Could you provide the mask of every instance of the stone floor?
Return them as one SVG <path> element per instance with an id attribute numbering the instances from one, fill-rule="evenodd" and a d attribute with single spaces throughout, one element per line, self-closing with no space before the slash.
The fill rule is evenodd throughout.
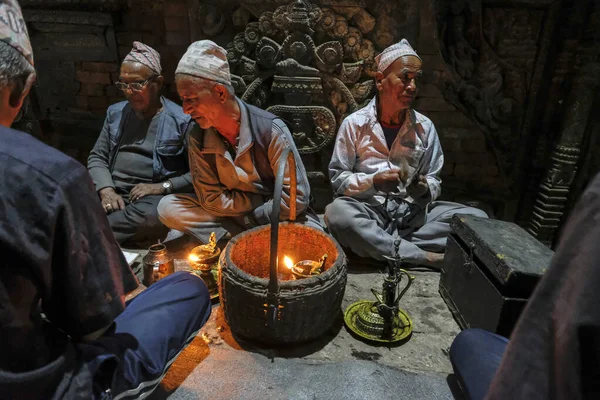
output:
<path id="1" fill-rule="evenodd" d="M 235 340 L 228 328 L 218 303 L 214 305 L 211 317 L 198 336 L 174 363 L 151 399 L 305 399 L 451 399 L 460 397 L 448 357 L 448 348 L 460 329 L 438 292 L 439 273 L 425 270 L 410 272 L 416 279 L 400 303 L 412 318 L 414 325 L 413 335 L 408 340 L 397 346 L 374 345 L 355 339 L 344 326 L 341 314 L 328 335 L 314 342 L 300 347 L 274 350 Z M 385 274 L 375 268 L 355 268 L 351 266 L 342 309 L 360 299 L 373 299 L 371 287 L 380 288 Z M 176 263 L 177 269 L 186 269 L 187 263 L 180 259 Z M 183 248 L 174 256 L 183 258 L 190 249 Z M 142 286 L 134 295 L 143 290 Z"/>

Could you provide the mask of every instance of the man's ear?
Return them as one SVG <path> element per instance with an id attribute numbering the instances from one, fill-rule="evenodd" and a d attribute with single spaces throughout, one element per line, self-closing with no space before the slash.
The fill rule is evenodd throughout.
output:
<path id="1" fill-rule="evenodd" d="M 32 72 L 27 78 L 25 82 L 22 90 L 20 94 L 17 92 L 13 92 L 10 97 L 10 106 L 14 108 L 20 109 L 22 106 L 25 99 L 29 93 L 33 84 L 36 79 L 36 74 Z M 13 88 L 14 90 L 18 88 Z"/>
<path id="2" fill-rule="evenodd" d="M 384 75 L 381 71 L 377 71 L 375 76 L 376 84 L 378 91 L 380 91 L 383 89 L 382 82 L 384 78 Z"/>
<path id="3" fill-rule="evenodd" d="M 158 76 L 154 78 L 156 83 L 159 88 L 161 88 L 164 82 L 164 77 L 162 75 L 158 75 Z"/>
<path id="4" fill-rule="evenodd" d="M 230 96 L 229 92 L 225 86 L 220 84 L 216 84 L 214 88 L 218 96 L 221 103 L 225 103 L 225 102 L 229 97 Z"/>

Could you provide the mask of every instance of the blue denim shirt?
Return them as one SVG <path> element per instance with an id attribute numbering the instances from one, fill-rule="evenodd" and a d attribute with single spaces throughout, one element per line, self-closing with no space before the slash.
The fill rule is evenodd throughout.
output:
<path id="1" fill-rule="evenodd" d="M 154 148 L 153 165 L 153 181 L 157 183 L 171 180 L 173 192 L 193 192 L 193 187 L 188 162 L 188 140 L 186 134 L 191 118 L 185 114 L 180 106 L 161 96 L 163 110 L 159 116 L 159 124 Z M 88 158 L 88 169 L 97 191 L 107 187 L 114 187 L 112 176 L 112 170 L 115 158 L 119 150 L 119 144 L 123 131 L 123 125 L 132 109 L 127 101 L 123 101 L 110 106 L 100 135 Z"/>

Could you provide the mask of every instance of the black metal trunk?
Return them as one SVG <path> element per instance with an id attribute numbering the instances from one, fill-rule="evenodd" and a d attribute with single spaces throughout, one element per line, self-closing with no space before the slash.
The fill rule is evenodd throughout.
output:
<path id="1" fill-rule="evenodd" d="M 502 221 L 457 214 L 453 219 L 451 225 L 453 232 L 448 239 L 445 261 L 440 280 L 440 292 L 459 324 L 463 328 L 481 328 L 508 337 L 541 276 L 549 265 L 553 252 L 539 242 L 516 224 Z"/>

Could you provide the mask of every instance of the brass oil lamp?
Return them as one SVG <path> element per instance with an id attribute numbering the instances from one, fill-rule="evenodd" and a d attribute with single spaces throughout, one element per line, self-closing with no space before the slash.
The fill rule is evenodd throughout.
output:
<path id="1" fill-rule="evenodd" d="M 306 260 L 300 261 L 294 264 L 292 260 L 286 255 L 283 260 L 285 266 L 292 272 L 293 276 L 293 280 L 307 278 L 317 275 L 321 274 L 328 255 L 324 254 L 318 261 L 310 260 Z"/>
<path id="2" fill-rule="evenodd" d="M 211 299 L 216 299 L 219 295 L 217 281 L 218 262 L 221 251 L 217 244 L 216 236 L 214 232 L 210 236 L 209 243 L 204 245 L 200 245 L 193 248 L 189 256 L 190 265 L 194 273 L 195 273 L 203 279 L 209 291 Z"/>
<path id="3" fill-rule="evenodd" d="M 382 292 L 378 293 L 375 289 L 371 289 L 377 301 L 362 300 L 352 304 L 345 310 L 344 320 L 347 327 L 355 334 L 369 341 L 389 343 L 397 342 L 407 338 L 411 335 L 413 328 L 412 321 L 406 312 L 399 308 L 399 302 L 411 285 L 414 279 L 407 271 L 401 268 L 402 262 L 400 258 L 385 257 L 388 259 L 388 273 L 384 280 Z M 407 277 L 407 285 L 398 293 L 403 274 Z"/>

